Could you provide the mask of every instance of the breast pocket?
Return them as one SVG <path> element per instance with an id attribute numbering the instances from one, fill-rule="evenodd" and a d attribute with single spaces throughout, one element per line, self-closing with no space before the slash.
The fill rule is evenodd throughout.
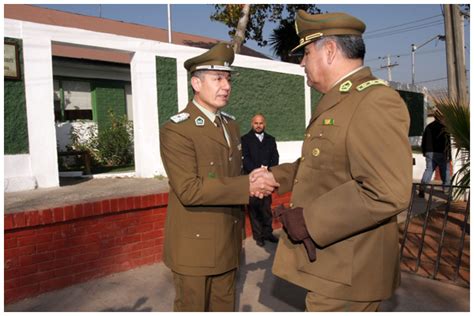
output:
<path id="1" fill-rule="evenodd" d="M 313 169 L 330 170 L 334 170 L 334 161 L 336 140 L 339 130 L 338 126 L 334 125 L 327 126 L 319 125 L 316 128 L 309 132 L 309 136 L 305 142 L 304 149 L 304 158 L 309 160 L 309 164 Z"/>

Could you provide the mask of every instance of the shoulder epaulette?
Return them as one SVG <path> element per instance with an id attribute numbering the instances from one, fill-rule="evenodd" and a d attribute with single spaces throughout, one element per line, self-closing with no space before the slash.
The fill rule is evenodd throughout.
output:
<path id="1" fill-rule="evenodd" d="M 371 86 L 376 85 L 383 85 L 388 86 L 388 84 L 385 80 L 379 79 L 375 79 L 377 80 L 372 80 L 365 82 L 361 84 L 356 87 L 357 91 L 362 91 Z"/>
<path id="2" fill-rule="evenodd" d="M 233 120 L 236 120 L 235 116 L 232 115 L 222 111 L 219 113 L 225 117 L 229 118 Z"/>
<path id="3" fill-rule="evenodd" d="M 184 121 L 188 119 L 190 115 L 189 113 L 183 112 L 181 113 L 179 113 L 171 117 L 170 116 L 170 120 L 174 122 L 175 123 L 179 123 Z"/>

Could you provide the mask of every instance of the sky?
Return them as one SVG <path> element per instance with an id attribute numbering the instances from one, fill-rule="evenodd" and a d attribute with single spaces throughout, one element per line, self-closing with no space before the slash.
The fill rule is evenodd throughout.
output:
<path id="1" fill-rule="evenodd" d="M 444 35 L 444 27 L 441 4 L 345 4 L 333 5 L 323 4 L 317 6 L 324 12 L 346 12 L 360 19 L 366 23 L 367 27 L 364 37 L 366 45 L 366 51 L 365 64 L 370 66 L 375 76 L 388 80 L 388 69 L 380 67 L 388 65 L 388 55 L 392 64 L 399 64 L 390 68 L 392 81 L 411 83 L 412 77 L 411 44 L 419 46 L 439 35 Z M 40 4 L 34 5 L 65 11 L 152 26 L 164 29 L 168 29 L 167 4 Z M 222 23 L 213 21 L 209 18 L 214 11 L 214 5 L 201 3 L 203 4 L 171 4 L 171 29 L 175 31 L 204 36 L 226 41 L 230 40 L 227 27 Z M 446 90 L 447 85 L 445 45 L 444 41 L 432 40 L 415 51 L 415 82 L 428 88 Z M 465 21 L 466 68 L 470 69 L 470 23 Z M 261 47 L 252 41 L 248 41 L 245 45 L 270 57 L 277 59 L 272 52 L 270 46 Z M 266 23 L 264 29 L 264 38 L 268 39 L 276 24 Z"/>

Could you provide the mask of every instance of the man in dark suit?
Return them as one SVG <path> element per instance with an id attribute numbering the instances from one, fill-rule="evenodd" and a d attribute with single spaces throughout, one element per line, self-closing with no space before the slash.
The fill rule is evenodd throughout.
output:
<path id="1" fill-rule="evenodd" d="M 266 121 L 264 115 L 259 113 L 252 118 L 251 129 L 246 135 L 242 136 L 241 142 L 242 146 L 243 164 L 244 171 L 248 174 L 253 170 L 262 166 L 271 167 L 279 164 L 279 155 L 274 137 L 265 132 Z M 252 196 L 249 201 L 249 212 L 251 225 L 254 239 L 259 246 L 263 247 L 265 239 L 271 242 L 276 242 L 279 240 L 272 235 L 272 216 L 271 209 L 272 197 L 270 195 L 261 199 Z"/>

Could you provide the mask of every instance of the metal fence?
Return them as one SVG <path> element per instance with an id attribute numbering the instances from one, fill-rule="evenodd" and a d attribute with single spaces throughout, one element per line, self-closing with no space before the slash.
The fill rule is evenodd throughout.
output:
<path id="1" fill-rule="evenodd" d="M 402 270 L 418 274 L 433 279 L 455 283 L 464 286 L 469 286 L 469 265 L 470 255 L 469 251 L 470 235 L 469 215 L 470 205 L 470 187 L 452 186 L 444 188 L 439 184 L 424 184 L 424 195 L 420 196 L 419 191 L 422 184 L 414 183 L 412 189 L 412 194 L 410 204 L 406 214 L 403 213 L 399 216 L 407 215 L 402 226 L 400 257 Z M 460 197 L 456 197 L 456 191 L 463 188 L 464 192 Z"/>

